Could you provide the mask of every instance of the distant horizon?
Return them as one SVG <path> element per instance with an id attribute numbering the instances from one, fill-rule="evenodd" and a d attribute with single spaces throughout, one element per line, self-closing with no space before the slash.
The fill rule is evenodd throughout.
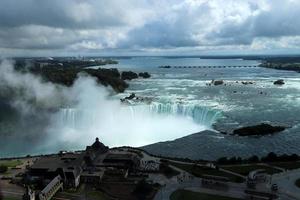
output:
<path id="1" fill-rule="evenodd" d="M 225 2 L 218 0 L 163 0 L 159 1 L 147 0 L 120 0 L 100 1 L 90 0 L 80 1 L 58 0 L 48 0 L 40 2 L 29 0 L 0 0 L 0 57 L 40 57 L 51 56 L 55 57 L 76 56 L 156 56 L 241 55 L 279 55 L 300 54 L 300 20 L 294 20 L 300 18 L 300 1 L 290 0 L 283 1 L 275 0 L 263 0 L 259 1 L 247 0 L 229 0 Z"/>
<path id="2" fill-rule="evenodd" d="M 76 55 L 56 56 L 47 55 L 43 56 L 8 56 L 0 58 L 2 59 L 6 59 L 6 58 L 10 59 L 19 58 L 98 58 L 96 57 L 103 58 L 120 58 L 141 57 L 172 57 L 177 58 L 175 57 L 184 58 L 200 58 L 204 59 L 209 58 L 226 58 L 231 59 L 229 58 L 250 57 L 260 57 L 264 56 L 271 57 L 300 57 L 300 53 L 296 54 L 287 53 L 283 54 L 270 54 L 266 53 L 264 54 L 214 54 L 190 55 L 179 55 L 174 54 L 170 55 L 155 55 L 151 54 L 147 55 Z"/>

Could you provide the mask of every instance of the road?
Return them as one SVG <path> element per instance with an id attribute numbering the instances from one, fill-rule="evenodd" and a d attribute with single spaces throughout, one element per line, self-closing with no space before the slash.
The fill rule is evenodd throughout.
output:
<path id="1" fill-rule="evenodd" d="M 300 179 L 300 169 L 295 169 L 297 170 L 292 170 L 284 172 L 279 174 L 274 174 L 272 177 L 272 181 L 271 179 L 272 184 L 277 184 L 279 188 L 279 192 L 283 194 L 284 194 L 290 198 L 292 198 L 300 200 L 300 188 L 299 188 L 295 185 L 295 181 L 298 179 Z"/>

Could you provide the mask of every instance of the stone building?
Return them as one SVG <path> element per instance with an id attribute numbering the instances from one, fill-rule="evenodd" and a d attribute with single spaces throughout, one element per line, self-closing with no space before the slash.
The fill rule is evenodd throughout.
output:
<path id="1" fill-rule="evenodd" d="M 99 184 L 105 174 L 110 175 L 122 174 L 122 178 L 126 179 L 128 174 L 139 168 L 140 164 L 140 159 L 137 154 L 119 149 L 115 149 L 111 150 L 96 138 L 95 142 L 91 146 L 87 146 L 85 151 L 60 153 L 54 155 L 44 156 L 37 160 L 30 168 L 28 172 L 28 176 L 29 182 L 44 187 L 48 185 L 57 176 L 61 177 L 61 181 L 63 184 L 64 188 L 77 188 L 80 184 L 82 182 L 93 184 Z"/>

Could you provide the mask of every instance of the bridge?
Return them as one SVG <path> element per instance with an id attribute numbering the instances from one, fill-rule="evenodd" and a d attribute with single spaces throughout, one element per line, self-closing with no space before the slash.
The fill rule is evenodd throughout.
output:
<path id="1" fill-rule="evenodd" d="M 246 67 L 251 68 L 258 67 L 258 65 L 219 65 L 221 66 L 213 65 L 209 65 L 193 66 L 176 66 L 178 65 L 174 66 L 167 65 L 165 66 L 159 66 L 159 68 L 178 68 L 176 69 L 181 68 L 243 68 L 241 67 L 246 68 Z"/>
<path id="2" fill-rule="evenodd" d="M 39 193 L 39 199 L 42 200 L 49 200 L 61 189 L 62 191 L 63 187 L 63 184 L 61 176 L 58 175 Z"/>

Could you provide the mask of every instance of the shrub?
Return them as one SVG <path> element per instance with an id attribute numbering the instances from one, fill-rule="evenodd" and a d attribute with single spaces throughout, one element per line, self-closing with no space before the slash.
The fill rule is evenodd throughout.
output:
<path id="1" fill-rule="evenodd" d="M 0 166 L 0 173 L 4 173 L 7 172 L 8 168 L 7 166 L 1 165 Z"/>

